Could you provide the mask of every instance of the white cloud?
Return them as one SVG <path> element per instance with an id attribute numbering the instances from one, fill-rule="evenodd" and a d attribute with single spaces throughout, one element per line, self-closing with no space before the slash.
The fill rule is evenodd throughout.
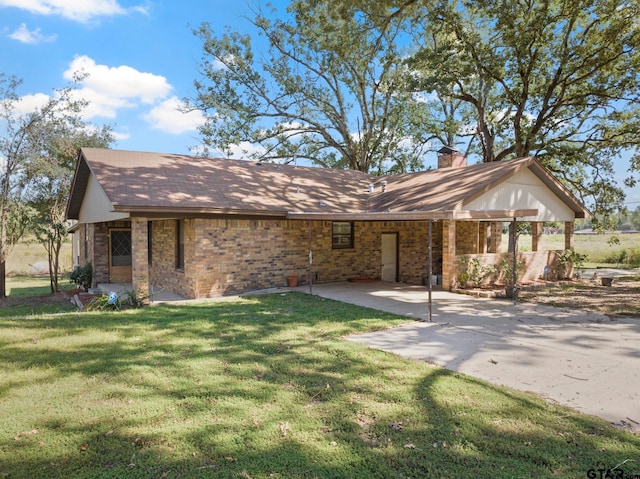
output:
<path id="1" fill-rule="evenodd" d="M 119 109 L 134 108 L 141 104 L 153 104 L 167 97 L 173 88 L 163 76 L 140 71 L 125 65 L 114 67 L 96 64 L 94 60 L 87 56 L 76 56 L 64 73 L 64 78 L 71 81 L 78 74 L 84 75 L 79 82 L 80 88 L 74 93 L 77 97 L 87 100 L 89 104 L 85 111 L 85 118 L 101 117 L 115 118 Z"/>
<path id="2" fill-rule="evenodd" d="M 256 158 L 265 154 L 266 150 L 263 146 L 255 144 L 245 141 L 244 141 L 239 144 L 229 146 L 229 151 L 219 156 L 225 156 L 234 159 L 247 159 Z"/>
<path id="3" fill-rule="evenodd" d="M 76 56 L 64 74 L 64 79 L 71 80 L 78 71 L 88 75 L 81 81 L 83 87 L 111 98 L 117 99 L 136 98 L 144 103 L 151 104 L 158 100 L 167 96 L 172 88 L 165 77 L 151 73 L 141 72 L 131 67 L 125 65 L 114 67 L 96 64 L 94 60 L 85 55 Z"/>
<path id="4" fill-rule="evenodd" d="M 129 133 L 119 132 L 115 132 L 115 131 L 112 133 L 114 138 L 119 141 L 122 140 L 126 140 L 130 139 L 131 135 Z"/>
<path id="5" fill-rule="evenodd" d="M 19 116 L 31 113 L 41 108 L 50 100 L 50 96 L 42 93 L 36 93 L 38 94 L 28 95 L 22 96 L 19 101 L 15 104 L 14 112 Z"/>
<path id="6" fill-rule="evenodd" d="M 152 128 L 173 134 L 181 134 L 188 131 L 195 131 L 198 127 L 204 123 L 204 117 L 201 112 L 196 110 L 184 113 L 182 110 L 186 105 L 174 96 L 163 101 L 151 110 L 148 114 L 144 115 L 144 119 L 150 124 Z"/>
<path id="7" fill-rule="evenodd" d="M 123 8 L 116 0 L 0 0 L 0 7 L 13 7 L 28 11 L 34 14 L 59 16 L 82 23 L 85 23 L 100 17 L 105 17 L 125 14 L 129 11 L 135 11 L 147 14 L 147 8 L 140 5 L 127 9 Z"/>
<path id="8" fill-rule="evenodd" d="M 28 44 L 36 44 L 44 42 L 49 42 L 53 41 L 58 37 L 55 35 L 46 36 L 42 33 L 40 28 L 36 28 L 35 30 L 29 30 L 24 22 L 13 32 L 7 36 L 12 39 Z"/>

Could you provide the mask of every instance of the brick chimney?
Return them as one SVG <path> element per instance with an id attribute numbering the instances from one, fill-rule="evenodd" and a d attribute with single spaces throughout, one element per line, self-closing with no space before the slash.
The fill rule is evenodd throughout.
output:
<path id="1" fill-rule="evenodd" d="M 446 146 L 438 150 L 438 169 L 445 168 L 455 168 L 467 166 L 466 158 L 460 151 L 456 149 L 451 147 Z"/>

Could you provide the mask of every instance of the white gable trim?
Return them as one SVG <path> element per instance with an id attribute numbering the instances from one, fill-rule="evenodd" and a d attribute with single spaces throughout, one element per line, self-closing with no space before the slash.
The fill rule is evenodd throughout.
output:
<path id="1" fill-rule="evenodd" d="M 463 210 L 504 210 L 527 209 L 538 209 L 538 216 L 523 218 L 524 221 L 552 221 L 563 222 L 575 220 L 575 212 L 540 180 L 533 172 L 527 168 L 518 172 L 509 178 L 480 196 L 462 205 Z"/>
<path id="2" fill-rule="evenodd" d="M 115 213 L 113 206 L 106 194 L 93 173 L 91 173 L 86 188 L 79 214 L 79 223 L 93 223 L 113 221 L 129 218 L 129 213 Z"/>

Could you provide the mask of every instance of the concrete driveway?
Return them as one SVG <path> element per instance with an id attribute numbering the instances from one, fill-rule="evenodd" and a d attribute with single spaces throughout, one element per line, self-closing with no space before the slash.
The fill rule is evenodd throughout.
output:
<path id="1" fill-rule="evenodd" d="M 433 322 L 427 322 L 427 292 L 425 287 L 376 282 L 372 283 L 338 283 L 314 285 L 312 293 L 328 298 L 412 317 L 421 320 L 388 330 L 348 337 L 352 341 L 365 343 L 372 347 L 411 358 L 433 362 L 444 367 L 498 384 L 534 393 L 585 413 L 598 416 L 614 424 L 640 431 L 640 317 L 613 321 L 601 314 L 523 303 L 516 306 L 504 300 L 476 298 L 440 291 L 433 292 Z"/>

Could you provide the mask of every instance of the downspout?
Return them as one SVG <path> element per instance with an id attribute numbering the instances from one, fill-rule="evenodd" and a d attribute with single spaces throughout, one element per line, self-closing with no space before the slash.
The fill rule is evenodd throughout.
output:
<path id="1" fill-rule="evenodd" d="M 312 264 L 313 266 L 312 243 L 312 224 L 311 220 L 308 220 L 308 274 L 309 294 L 313 294 L 312 291 L 313 275 L 313 271 Z"/>
<path id="2" fill-rule="evenodd" d="M 513 264 L 512 279 L 513 289 L 512 291 L 514 307 L 517 303 L 517 220 L 514 216 L 511 231 L 512 236 L 513 252 Z"/>
<path id="3" fill-rule="evenodd" d="M 428 219 L 428 321 L 432 323 L 432 225 L 433 221 Z"/>

